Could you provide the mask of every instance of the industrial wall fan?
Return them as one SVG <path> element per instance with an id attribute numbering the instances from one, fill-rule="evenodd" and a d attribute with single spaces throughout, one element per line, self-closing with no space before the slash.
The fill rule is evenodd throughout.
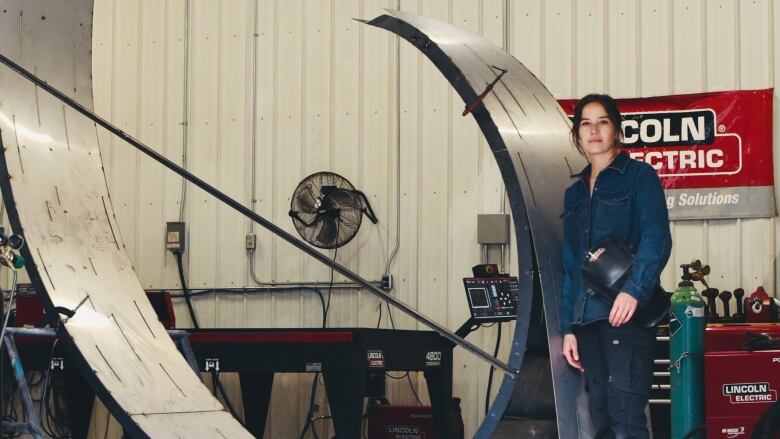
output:
<path id="1" fill-rule="evenodd" d="M 296 229 L 303 239 L 314 246 L 325 249 L 334 249 L 342 246 L 355 237 L 361 224 L 364 213 L 375 225 L 378 221 L 364 193 L 356 189 L 350 182 L 340 175 L 330 172 L 318 172 L 307 177 L 300 182 L 292 195 L 291 206 L 289 213 Z"/>

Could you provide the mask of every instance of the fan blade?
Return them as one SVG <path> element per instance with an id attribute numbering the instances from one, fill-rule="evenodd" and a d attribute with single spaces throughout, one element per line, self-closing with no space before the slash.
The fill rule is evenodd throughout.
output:
<path id="1" fill-rule="evenodd" d="M 313 193 L 310 187 L 308 186 L 300 191 L 296 196 L 296 200 L 302 212 L 312 214 L 316 214 L 318 209 L 319 200 L 317 198 Z"/>
<path id="2" fill-rule="evenodd" d="M 339 208 L 347 208 L 359 210 L 362 208 L 360 201 L 356 194 L 351 191 L 343 189 L 338 188 L 334 188 L 330 193 L 332 200 L 337 204 Z"/>
<path id="3" fill-rule="evenodd" d="M 322 226 L 320 232 L 317 237 L 317 240 L 324 245 L 329 246 L 333 244 L 338 237 L 338 233 L 336 219 L 331 217 L 326 217 L 322 219 Z"/>

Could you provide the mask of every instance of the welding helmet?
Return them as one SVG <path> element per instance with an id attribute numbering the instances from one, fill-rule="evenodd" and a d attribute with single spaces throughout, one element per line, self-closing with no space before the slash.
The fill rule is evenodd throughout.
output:
<path id="1" fill-rule="evenodd" d="M 581 265 L 581 272 L 589 293 L 596 294 L 611 305 L 620 292 L 631 271 L 634 261 L 634 254 L 633 249 L 621 241 L 610 237 L 592 248 L 587 252 Z M 640 302 L 632 320 L 643 326 L 652 327 L 659 323 L 667 314 L 670 304 L 669 295 L 657 284 L 648 300 Z"/>

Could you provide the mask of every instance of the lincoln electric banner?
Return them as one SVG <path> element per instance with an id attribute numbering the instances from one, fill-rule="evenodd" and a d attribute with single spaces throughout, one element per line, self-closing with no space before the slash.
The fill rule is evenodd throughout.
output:
<path id="1" fill-rule="evenodd" d="M 664 186 L 671 219 L 741 218 L 756 217 L 771 217 L 775 215 L 772 148 L 772 102 L 773 90 L 766 90 L 722 92 L 617 100 L 624 118 L 622 125 L 625 146 L 633 158 L 646 162 L 655 168 Z M 571 116 L 577 100 L 560 100 L 563 109 Z"/>

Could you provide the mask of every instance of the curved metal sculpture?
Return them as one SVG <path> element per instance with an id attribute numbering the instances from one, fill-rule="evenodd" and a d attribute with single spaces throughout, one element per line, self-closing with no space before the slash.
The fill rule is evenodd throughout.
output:
<path id="1" fill-rule="evenodd" d="M 577 408 L 577 397 L 581 386 L 579 376 L 567 367 L 562 356 L 554 354 L 561 351 L 559 320 L 562 227 L 559 217 L 563 203 L 563 192 L 570 183 L 570 176 L 585 165 L 584 159 L 575 152 L 569 137 L 570 121 L 551 94 L 535 76 L 516 59 L 486 40 L 447 23 L 398 11 L 388 11 L 389 15 L 380 16 L 367 23 L 390 31 L 409 41 L 434 63 L 466 103 L 464 114 L 472 112 L 495 157 L 507 190 L 515 226 L 520 278 L 520 296 L 518 300 L 518 316 L 509 361 L 510 368 L 520 368 L 525 352 L 534 282 L 538 282 L 543 298 L 549 344 L 559 435 L 568 438 L 586 435 L 580 421 L 583 410 Z M 515 384 L 513 377 L 505 376 L 498 394 L 475 437 L 489 438 L 509 403 Z"/>
<path id="2" fill-rule="evenodd" d="M 0 69 L 0 140 L 4 153 L 0 159 L 1 187 L 13 230 L 24 234 L 27 244 L 23 252 L 30 278 L 38 291 L 45 292 L 46 307 L 60 306 L 77 312 L 61 325 L 61 336 L 68 341 L 71 354 L 87 380 L 128 434 L 138 438 L 252 438 L 209 392 L 178 351 L 149 304 L 122 241 L 106 186 L 95 124 L 7 68 Z M 91 59 L 92 0 L 1 0 L 0 5 L 0 51 L 28 69 L 46 77 L 54 85 L 88 108 L 92 106 Z"/>

